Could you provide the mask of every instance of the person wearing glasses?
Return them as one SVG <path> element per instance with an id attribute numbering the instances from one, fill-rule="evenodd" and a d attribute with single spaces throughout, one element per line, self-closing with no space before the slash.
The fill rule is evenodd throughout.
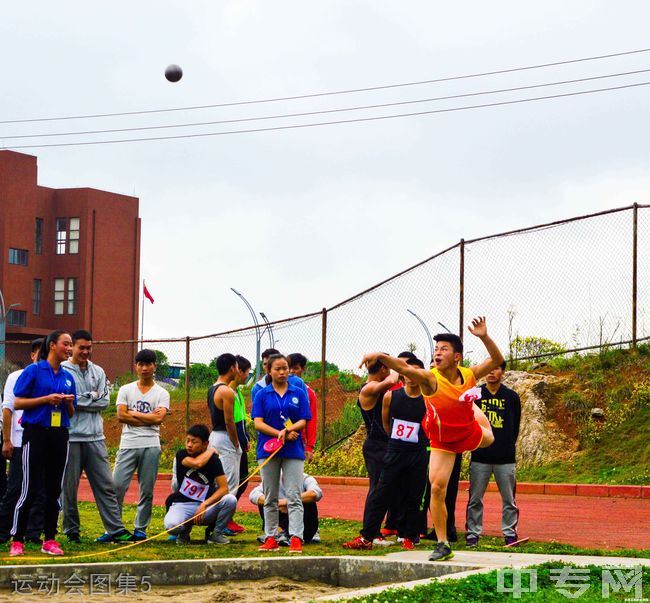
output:
<path id="1" fill-rule="evenodd" d="M 69 453 L 63 481 L 63 531 L 70 542 L 79 543 L 81 527 L 77 501 L 79 484 L 82 471 L 86 473 L 105 532 L 96 542 L 128 542 L 132 540 L 132 534 L 124 527 L 114 485 L 104 436 L 102 412 L 109 406 L 109 386 L 104 370 L 89 359 L 92 353 L 92 334 L 85 330 L 78 330 L 72 334 L 73 345 L 71 358 L 62 363 L 63 367 L 73 375 L 77 391 L 77 411 L 71 420 L 69 432 Z"/>

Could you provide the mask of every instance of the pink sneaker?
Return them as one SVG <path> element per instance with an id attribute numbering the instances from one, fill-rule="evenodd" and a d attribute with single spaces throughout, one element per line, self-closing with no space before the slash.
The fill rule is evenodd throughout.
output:
<path id="1" fill-rule="evenodd" d="M 9 556 L 20 556 L 24 555 L 24 546 L 22 542 L 16 542 L 16 541 L 11 544 L 9 552 Z"/>
<path id="2" fill-rule="evenodd" d="M 51 555 L 59 556 L 64 554 L 64 553 L 60 546 L 58 542 L 54 540 L 47 540 L 42 544 L 41 552 Z"/>

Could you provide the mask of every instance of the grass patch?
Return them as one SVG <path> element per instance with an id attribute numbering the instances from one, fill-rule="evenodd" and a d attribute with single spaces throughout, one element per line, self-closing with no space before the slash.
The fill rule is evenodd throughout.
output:
<path id="1" fill-rule="evenodd" d="M 66 556 L 58 559 L 59 562 L 71 562 L 74 555 L 86 555 L 79 562 L 137 561 L 173 559 L 230 558 L 256 557 L 260 555 L 256 538 L 261 532 L 261 523 L 258 513 L 237 512 L 237 521 L 247 529 L 244 533 L 232 538 L 230 545 L 208 545 L 203 542 L 204 526 L 195 526 L 192 532 L 193 544 L 180 546 L 166 540 L 167 536 L 126 549 L 122 549 L 123 545 L 106 545 L 94 543 L 94 539 L 104 531 L 94 503 L 79 503 L 82 531 L 80 544 L 68 543 L 66 537 L 60 534 L 60 540 Z M 341 544 L 358 535 L 361 524 L 355 521 L 321 518 L 320 525 L 322 543 L 305 545 L 305 554 L 316 556 L 347 555 L 377 556 L 401 550 L 399 545 L 388 547 L 376 547 L 370 551 L 346 551 Z M 632 549 L 609 550 L 580 548 L 558 543 L 527 542 L 517 552 L 534 553 L 637 557 L 650 557 L 650 550 L 641 551 Z M 503 539 L 495 537 L 482 537 L 478 547 L 471 551 L 513 552 L 503 546 Z M 150 536 L 163 532 L 164 507 L 154 505 L 152 519 L 148 532 Z M 39 556 L 38 564 L 57 563 L 56 559 L 42 555 L 37 545 L 25 544 L 26 556 Z M 132 529 L 136 505 L 125 505 L 124 510 L 125 527 Z M 17 558 L 5 559 L 9 545 L 5 545 L 2 564 L 34 564 L 36 561 Z M 454 546 L 454 551 L 466 550 L 463 534 Z M 424 540 L 421 546 L 423 550 L 433 548 L 433 542 Z M 288 556 L 288 548 L 283 548 L 272 556 Z M 109 550 L 115 551 L 111 554 L 94 555 Z"/>
<path id="2" fill-rule="evenodd" d="M 647 437 L 647 432 L 644 426 L 650 425 L 650 405 L 643 404 L 632 416 L 627 418 L 606 434 L 602 434 L 597 442 L 576 454 L 569 463 L 558 461 L 538 467 L 517 468 L 517 479 L 521 481 L 575 483 L 616 484 L 645 485 L 650 484 L 650 441 Z"/>
<path id="3" fill-rule="evenodd" d="M 257 513 L 237 512 L 236 520 L 247 529 L 244 533 L 232 538 L 229 545 L 208 545 L 204 543 L 204 526 L 195 526 L 192 531 L 192 543 L 188 545 L 178 545 L 166 540 L 166 534 L 150 542 L 119 551 L 125 545 L 105 544 L 96 544 L 93 539 L 105 532 L 94 503 L 80 502 L 79 506 L 82 529 L 80 544 L 68 543 L 66 537 L 59 533 L 58 538 L 66 554 L 58 562 L 71 562 L 74 555 L 91 555 L 78 560 L 82 563 L 93 562 L 161 560 L 166 559 L 237 558 L 259 556 L 257 536 L 261 534 L 261 520 Z M 360 523 L 351 521 L 323 518 L 319 521 L 323 540 L 322 544 L 310 544 L 305 546 L 305 554 L 320 556 L 338 555 L 346 553 L 340 544 L 358 534 Z M 155 505 L 153 508 L 152 519 L 147 535 L 152 536 L 163 531 L 164 507 Z M 40 546 L 25 543 L 25 553 L 26 557 L 39 556 L 39 564 L 56 563 L 56 560 L 40 553 Z M 124 526 L 132 531 L 136 505 L 124 505 Z M 19 558 L 4 559 L 8 554 L 8 545 L 4 545 L 2 564 L 35 564 L 33 560 L 23 560 Z M 359 551 L 361 555 L 373 555 L 383 554 L 390 551 L 377 550 L 373 551 Z M 288 556 L 288 547 L 283 547 L 272 556 Z M 93 553 L 104 553 L 108 550 L 115 550 L 111 555 L 93 555 Z"/>
<path id="4" fill-rule="evenodd" d="M 452 579 L 441 581 L 434 580 L 429 584 L 410 589 L 402 588 L 392 588 L 378 594 L 350 599 L 353 603 L 428 603 L 434 601 L 454 601 L 462 603 L 488 603 L 509 600 L 534 601 L 547 603 L 571 600 L 557 588 L 558 582 L 552 571 L 566 567 L 579 567 L 574 565 L 558 562 L 553 562 L 535 566 L 537 581 L 537 588 L 535 592 L 521 594 L 521 596 L 513 599 L 513 595 L 497 590 L 497 571 L 473 575 L 463 579 Z M 590 603 L 603 600 L 602 587 L 602 570 L 599 566 L 589 565 L 589 581 L 583 584 L 589 587 L 578 597 L 581 602 Z M 634 589 L 626 594 L 621 587 L 618 593 L 612 588 L 609 592 L 608 600 L 615 601 L 634 600 Z M 650 567 L 643 567 L 642 572 L 643 594 L 646 599 L 650 593 Z M 505 578 L 503 586 L 512 587 L 512 579 Z M 521 582 L 524 587 L 528 587 L 528 578 L 524 575 Z M 566 586 L 566 591 L 574 595 L 577 589 Z"/>

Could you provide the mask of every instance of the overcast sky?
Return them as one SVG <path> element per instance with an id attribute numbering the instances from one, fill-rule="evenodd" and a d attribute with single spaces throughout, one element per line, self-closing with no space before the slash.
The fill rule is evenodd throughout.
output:
<path id="1" fill-rule="evenodd" d="M 139 196 L 142 222 L 142 273 L 156 302 L 146 310 L 145 337 L 197 335 L 250 325 L 248 310 L 228 288 L 235 287 L 272 320 L 330 306 L 463 238 L 468 238 L 618 206 L 650 202 L 650 129 L 648 117 L 650 85 L 610 92 L 490 108 L 330 126 L 165 141 L 23 150 L 39 157 L 39 184 L 54 187 L 92 187 Z M 650 3 L 644 2 L 406 2 L 133 1 L 89 2 L 4 2 L 0 24 L 0 51 L 4 59 L 0 94 L 0 120 L 137 111 L 263 99 L 425 80 L 649 48 Z M 4 147 L 59 142 L 63 139 L 7 139 L 14 135 L 214 121 L 412 100 L 512 87 L 650 68 L 650 52 L 623 57 L 490 77 L 292 101 L 105 119 L 0 125 Z M 69 138 L 91 140 L 223 131 L 429 110 L 649 81 L 649 73 L 544 89 L 305 118 Z M 175 85 L 162 76 L 169 63 L 181 64 L 185 77 Z"/>

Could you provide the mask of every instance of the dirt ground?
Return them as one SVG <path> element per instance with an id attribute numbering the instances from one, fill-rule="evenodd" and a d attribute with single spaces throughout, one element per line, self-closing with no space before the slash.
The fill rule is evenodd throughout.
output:
<path id="1" fill-rule="evenodd" d="M 312 581 L 302 582 L 281 578 L 271 578 L 257 581 L 230 581 L 198 586 L 153 586 L 147 593 L 139 586 L 135 592 L 121 593 L 113 586 L 108 594 L 98 594 L 90 595 L 86 586 L 82 594 L 69 591 L 62 583 L 58 594 L 21 594 L 0 590 L 0 602 L 35 603 L 43 601 L 44 596 L 54 603 L 94 600 L 117 602 L 127 600 L 131 602 L 151 603 L 156 600 L 161 601 L 172 600 L 176 603 L 246 603 L 254 600 L 259 603 L 308 601 L 317 597 L 345 593 L 356 589 L 343 588 Z"/>

